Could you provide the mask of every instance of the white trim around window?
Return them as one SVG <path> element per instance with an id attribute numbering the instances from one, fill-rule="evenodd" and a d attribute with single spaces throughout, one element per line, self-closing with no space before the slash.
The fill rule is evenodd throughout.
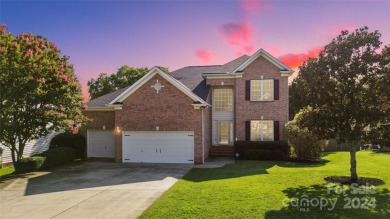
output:
<path id="1" fill-rule="evenodd" d="M 253 141 L 274 141 L 274 121 L 270 120 L 251 120 L 250 124 L 251 132 L 250 140 Z"/>

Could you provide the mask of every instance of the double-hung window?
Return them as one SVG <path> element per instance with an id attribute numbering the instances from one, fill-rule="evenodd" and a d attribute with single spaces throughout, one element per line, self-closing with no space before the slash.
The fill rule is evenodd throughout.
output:
<path id="1" fill-rule="evenodd" d="M 250 101 L 270 101 L 274 100 L 274 80 L 251 80 L 250 83 Z"/>
<path id="2" fill-rule="evenodd" d="M 274 121 L 268 120 L 252 120 L 251 123 L 251 137 L 250 135 L 251 141 L 274 141 Z"/>

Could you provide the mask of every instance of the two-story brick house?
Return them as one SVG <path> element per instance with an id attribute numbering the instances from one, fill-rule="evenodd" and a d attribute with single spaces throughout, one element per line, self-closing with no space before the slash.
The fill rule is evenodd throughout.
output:
<path id="1" fill-rule="evenodd" d="M 202 163 L 211 155 L 232 155 L 234 142 L 238 140 L 263 141 L 277 141 L 283 139 L 282 128 L 288 120 L 288 77 L 293 71 L 261 48 L 251 56 L 245 55 L 223 65 L 203 66 L 190 66 L 179 69 L 168 74 L 155 67 L 133 85 L 92 100 L 88 103 L 88 107 L 83 113 L 93 121 L 82 129 L 87 136 L 88 146 L 88 157 L 112 157 L 118 162 L 185 163 Z"/>

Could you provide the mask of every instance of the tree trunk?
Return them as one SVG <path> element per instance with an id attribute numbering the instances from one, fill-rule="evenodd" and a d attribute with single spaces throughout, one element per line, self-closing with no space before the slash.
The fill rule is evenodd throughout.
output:
<path id="1" fill-rule="evenodd" d="M 16 160 L 15 153 L 15 145 L 13 145 L 10 147 L 11 151 L 11 155 L 13 164 L 15 165 Z"/>
<path id="2" fill-rule="evenodd" d="M 350 165 L 351 181 L 352 183 L 356 183 L 358 181 L 358 177 L 356 167 L 356 146 L 354 145 L 352 146 L 350 146 Z"/>
<path id="3" fill-rule="evenodd" d="M 22 159 L 25 145 L 25 143 L 21 142 L 23 143 L 19 143 L 19 150 L 17 152 L 17 161 L 20 161 Z"/>

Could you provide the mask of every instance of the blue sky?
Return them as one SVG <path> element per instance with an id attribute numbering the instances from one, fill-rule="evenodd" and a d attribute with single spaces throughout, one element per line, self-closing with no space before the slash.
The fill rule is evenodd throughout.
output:
<path id="1" fill-rule="evenodd" d="M 343 29 L 352 30 L 366 25 L 372 30 L 378 30 L 383 34 L 382 41 L 386 44 L 390 44 L 390 1 L 303 1 L 299 0 L 285 1 L 263 1 L 259 0 L 223 1 L 129 1 L 125 0 L 117 1 L 47 1 L 43 0 L 19 1 L 0 0 L 0 23 L 7 25 L 9 31 L 15 34 L 30 32 L 44 36 L 56 44 L 75 66 L 75 72 L 83 86 L 84 93 L 86 93 L 86 83 L 89 79 L 97 77 L 99 73 L 111 73 L 123 65 L 139 67 L 167 66 L 171 71 L 189 65 L 222 64 L 244 54 L 251 54 L 260 48 L 263 48 L 295 69 L 306 58 L 317 54 L 319 50 Z"/>

